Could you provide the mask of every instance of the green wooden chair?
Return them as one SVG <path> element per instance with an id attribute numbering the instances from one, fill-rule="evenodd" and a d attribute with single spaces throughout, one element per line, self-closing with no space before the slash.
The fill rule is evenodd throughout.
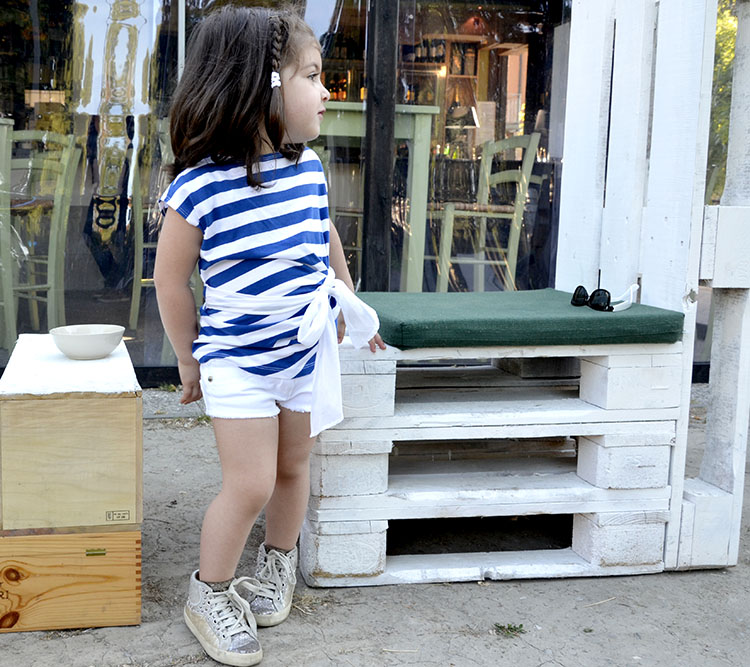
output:
<path id="1" fill-rule="evenodd" d="M 438 219 L 439 237 L 433 239 L 434 255 L 426 255 L 425 260 L 437 261 L 437 278 L 436 291 L 445 292 L 448 288 L 454 264 L 472 265 L 474 291 L 484 291 L 484 272 L 486 266 L 492 266 L 505 289 L 515 289 L 515 277 L 518 249 L 523 222 L 523 215 L 540 137 L 538 132 L 483 144 L 476 202 L 443 202 L 432 207 L 428 212 L 431 221 Z M 515 154 L 519 149 L 522 153 L 520 168 L 492 171 L 510 153 Z M 468 240 L 472 250 L 471 255 L 456 256 L 453 251 L 457 234 Z M 506 204 L 493 203 L 495 189 L 508 187 L 507 183 L 514 190 L 511 201 Z M 507 221 L 507 235 L 497 225 L 487 222 L 493 220 Z"/>
<path id="2" fill-rule="evenodd" d="M 64 280 L 65 276 L 65 254 L 69 211 L 75 174 L 81 153 L 74 136 L 45 131 L 25 130 L 13 131 L 13 120 L 0 118 L 0 300 L 3 316 L 3 347 L 10 350 L 16 342 L 19 300 L 28 302 L 30 323 L 33 330 L 40 330 L 39 303 L 46 304 L 46 325 L 48 329 L 65 324 Z"/>

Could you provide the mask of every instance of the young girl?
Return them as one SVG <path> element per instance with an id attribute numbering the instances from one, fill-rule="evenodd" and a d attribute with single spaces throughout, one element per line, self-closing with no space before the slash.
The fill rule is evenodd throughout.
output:
<path id="1" fill-rule="evenodd" d="M 229 665 L 254 665 L 263 657 L 255 627 L 277 625 L 289 615 L 296 576 L 297 542 L 309 495 L 309 456 L 316 434 L 342 419 L 338 364 L 336 316 L 340 308 L 354 345 L 384 348 L 375 313 L 354 295 L 339 236 L 329 223 L 325 178 L 319 158 L 303 143 L 317 137 L 329 94 L 321 82 L 321 49 L 311 29 L 292 11 L 226 7 L 205 19 L 192 34 L 184 72 L 175 94 L 171 114 L 171 139 L 175 157 L 172 183 L 160 202 L 165 215 L 157 251 L 155 282 L 162 321 L 177 356 L 184 404 L 204 397 L 208 414 L 212 417 L 222 471 L 222 488 L 207 510 L 202 526 L 199 569 L 191 575 L 183 618 L 211 658 Z M 235 572 L 252 526 L 263 509 L 266 521 L 265 543 L 260 547 L 254 579 Z M 197 260 L 206 291 L 198 328 L 189 280 Z M 338 341 L 344 334 L 339 316 Z"/>

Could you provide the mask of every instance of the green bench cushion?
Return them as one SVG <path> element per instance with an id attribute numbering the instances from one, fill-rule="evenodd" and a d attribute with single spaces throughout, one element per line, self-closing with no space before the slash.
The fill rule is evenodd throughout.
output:
<path id="1" fill-rule="evenodd" d="M 672 343 L 682 339 L 683 313 L 639 304 L 621 312 L 599 312 L 587 307 L 575 307 L 570 304 L 571 294 L 552 289 L 530 291 L 433 293 L 362 292 L 357 295 L 377 311 L 380 319 L 380 333 L 385 342 L 398 348 L 504 346 L 573 345 L 644 343 Z"/>

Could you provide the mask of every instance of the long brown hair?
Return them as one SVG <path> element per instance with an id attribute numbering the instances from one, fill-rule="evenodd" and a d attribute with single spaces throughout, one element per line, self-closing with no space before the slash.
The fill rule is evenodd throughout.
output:
<path id="1" fill-rule="evenodd" d="M 189 41 L 184 70 L 174 95 L 170 113 L 170 135 L 175 160 L 170 169 L 172 177 L 210 156 L 217 163 L 241 162 L 247 167 L 247 184 L 258 187 L 261 183 L 255 169 L 263 152 L 260 129 L 264 128 L 274 150 L 293 160 L 299 159 L 303 146 L 299 144 L 282 144 L 284 133 L 283 96 L 279 87 L 271 88 L 271 72 L 298 63 L 302 48 L 317 41 L 311 29 L 293 9 L 274 10 L 270 9 L 226 6 L 208 16 L 194 30 Z"/>

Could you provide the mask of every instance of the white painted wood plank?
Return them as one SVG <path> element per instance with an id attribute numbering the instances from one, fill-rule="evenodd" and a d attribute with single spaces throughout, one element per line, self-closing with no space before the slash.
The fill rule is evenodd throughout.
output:
<path id="1" fill-rule="evenodd" d="M 750 206 L 722 206 L 718 207 L 718 215 L 715 244 L 715 264 L 711 286 L 715 288 L 750 288 L 750 236 L 747 232 L 750 225 Z"/>
<path id="2" fill-rule="evenodd" d="M 748 436 L 748 421 L 750 417 L 750 292 L 744 289 L 732 290 L 721 289 L 713 294 L 715 306 L 711 371 L 706 432 L 706 443 L 700 470 L 700 478 L 732 495 L 731 516 L 724 516 L 730 531 L 729 561 L 733 563 L 737 561 L 740 535 Z M 697 531 L 698 510 L 696 510 L 696 535 Z"/>
<path id="3" fill-rule="evenodd" d="M 664 524 L 655 522 L 636 524 L 603 524 L 598 521 L 592 521 L 589 515 L 578 514 L 574 517 L 572 549 L 590 562 L 601 566 L 624 565 L 642 565 L 662 563 L 665 537 Z"/>
<path id="4" fill-rule="evenodd" d="M 620 294 L 638 279 L 641 224 L 647 170 L 646 155 L 649 125 L 649 112 L 654 46 L 654 28 L 656 12 L 654 0 L 616 0 L 614 55 L 606 184 L 606 197 L 602 217 L 602 233 L 599 264 L 602 270 L 602 284 L 613 294 Z"/>
<path id="5" fill-rule="evenodd" d="M 485 365 L 479 366 L 464 366 L 454 367 L 426 367 L 414 368 L 400 367 L 396 377 L 396 389 L 440 387 L 464 387 L 468 386 L 491 387 L 513 387 L 577 385 L 577 378 L 524 378 L 494 366 Z"/>
<path id="6" fill-rule="evenodd" d="M 716 238 L 719 206 L 706 206 L 704 209 L 704 214 L 702 234 L 699 279 L 705 281 L 710 281 L 713 277 L 715 266 Z"/>
<path id="7" fill-rule="evenodd" d="M 308 518 L 312 521 L 350 521 L 419 518 L 432 518 L 542 514 L 575 514 L 579 513 L 668 510 L 670 489 L 599 489 L 581 479 L 574 472 L 575 462 L 557 459 L 553 461 L 558 472 L 520 474 L 504 474 L 496 469 L 484 471 L 462 471 L 461 462 L 454 462 L 453 473 L 390 475 L 386 493 L 364 496 L 311 498 Z M 545 461 L 544 468 L 549 471 L 552 467 Z"/>
<path id="8" fill-rule="evenodd" d="M 682 399 L 670 476 L 673 491 L 671 520 L 667 524 L 665 548 L 665 568 L 674 568 L 677 562 L 689 415 L 693 348 L 697 307 L 698 278 L 704 202 L 705 172 L 709 128 L 717 0 L 660 0 L 660 11 L 650 169 L 648 187 L 648 201 L 654 215 L 644 216 L 642 239 L 651 239 L 641 247 L 642 299 L 645 303 L 677 309 L 681 306 L 685 314 L 683 336 L 686 352 L 683 359 Z M 669 246 L 669 254 L 655 250 Z M 646 230 L 646 217 L 652 222 Z"/>
<path id="9" fill-rule="evenodd" d="M 569 549 L 554 550 L 494 552 L 387 556 L 384 573 L 372 577 L 321 577 L 315 573 L 302 571 L 305 581 L 311 586 L 343 586 L 388 585 L 407 583 L 428 583 L 519 579 L 642 574 L 660 572 L 663 568 L 660 564 L 618 567 L 601 567 L 593 565 Z"/>
<path id="10" fill-rule="evenodd" d="M 567 113 L 565 120 L 563 171 L 561 191 L 556 278 L 556 287 L 571 291 L 579 284 L 595 285 L 599 261 L 607 131 L 609 116 L 609 101 L 615 5 L 614 0 L 574 0 L 571 12 L 570 52 L 568 64 L 567 101 L 575 101 L 576 113 Z"/>
<path id="11" fill-rule="evenodd" d="M 640 265 L 643 278 L 641 297 L 644 303 L 676 310 L 684 309 L 683 300 L 697 281 L 699 251 L 696 257 L 693 276 L 690 258 L 691 244 L 699 248 L 703 208 L 708 120 L 710 96 L 710 76 L 706 77 L 705 65 L 712 59 L 714 35 L 707 45 L 707 18 L 712 0 L 660 0 L 659 9 L 650 157 L 646 206 L 644 213 Z"/>
<path id="12" fill-rule="evenodd" d="M 483 418 L 478 418 L 478 423 L 458 426 L 450 423 L 434 426 L 428 422 L 379 428 L 372 424 L 353 423 L 341 430 L 332 430 L 324 432 L 319 438 L 354 439 L 366 437 L 373 438 L 391 438 L 395 441 L 446 440 L 467 440 L 493 438 L 529 438 L 552 437 L 571 435 L 582 436 L 594 436 L 621 433 L 627 417 L 620 412 L 621 416 L 619 420 L 612 415 L 612 421 L 604 421 L 600 419 L 577 420 L 573 417 L 569 422 L 544 424 L 540 423 L 483 425 Z M 675 420 L 679 415 L 678 409 L 652 411 L 655 422 L 642 421 L 648 419 L 647 410 L 630 415 L 641 424 L 657 423 L 661 420 L 670 419 Z"/>
<path id="13" fill-rule="evenodd" d="M 613 355 L 680 354 L 683 349 L 683 342 L 674 343 L 574 345 L 526 346 L 491 346 L 419 348 L 403 350 L 390 346 L 385 350 L 374 353 L 385 359 L 408 362 L 420 361 L 449 360 L 453 361 L 510 358 L 557 357 L 600 357 Z M 361 360 L 370 358 L 373 354 L 368 350 L 356 350 L 352 348 L 346 348 L 342 345 L 339 349 L 341 361 Z"/>
<path id="14" fill-rule="evenodd" d="M 581 400 L 574 390 L 550 387 L 518 388 L 511 390 L 488 389 L 438 390 L 398 390 L 394 416 L 350 418 L 321 435 L 322 440 L 352 440 L 364 436 L 369 441 L 443 439 L 470 439 L 476 437 L 514 437 L 512 427 L 528 425 L 558 425 L 557 432 L 547 430 L 543 436 L 571 434 L 570 425 L 576 425 L 571 432 L 575 435 L 591 434 L 591 429 L 585 428 L 586 434 L 577 428 L 579 424 L 643 421 L 663 421 L 675 418 L 678 408 L 652 408 L 617 410 L 606 410 Z M 603 426 L 594 435 L 604 435 L 609 431 Z M 466 429 L 475 429 L 478 435 L 470 435 Z M 356 435 L 352 431 L 368 431 Z M 525 437 L 519 432 L 516 437 Z"/>
<path id="15" fill-rule="evenodd" d="M 669 513 L 664 511 L 659 511 L 655 512 L 630 512 L 620 513 L 616 512 L 595 514 L 587 514 L 583 515 L 598 526 L 607 526 L 656 523 L 663 524 L 669 519 Z"/>
<path id="16" fill-rule="evenodd" d="M 694 505 L 693 537 L 690 558 L 690 567 L 712 567 L 734 565 L 738 561 L 730 558 L 730 542 L 732 533 L 735 532 L 735 518 L 733 510 L 735 499 L 731 494 L 698 478 L 685 480 L 684 489 L 684 499 Z"/>
<path id="17" fill-rule="evenodd" d="M 675 566 L 676 569 L 689 569 L 692 563 L 693 533 L 695 518 L 695 505 L 691 502 L 683 499 L 681 517 L 681 524 L 679 534 L 678 554 Z"/>

